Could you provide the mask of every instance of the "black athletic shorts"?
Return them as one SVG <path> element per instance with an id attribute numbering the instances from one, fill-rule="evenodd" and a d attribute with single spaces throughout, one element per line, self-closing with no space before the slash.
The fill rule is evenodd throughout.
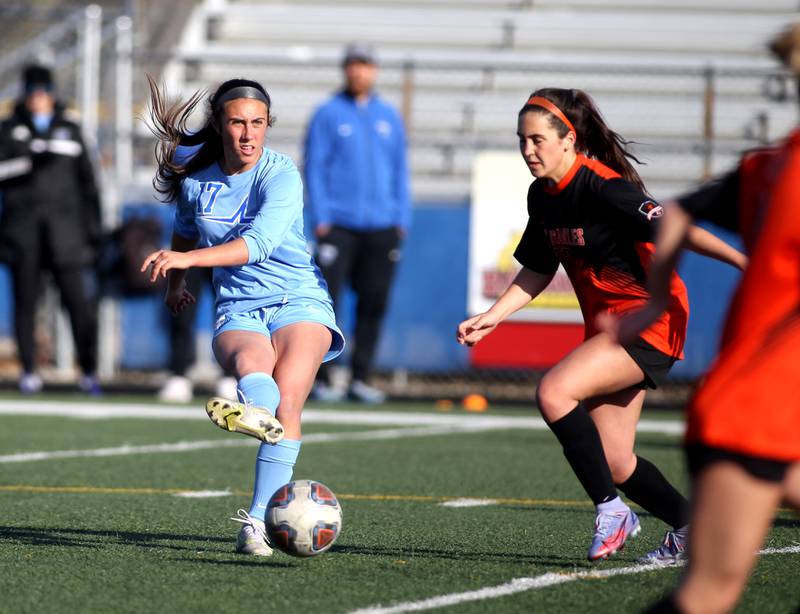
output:
<path id="1" fill-rule="evenodd" d="M 662 352 L 641 338 L 638 338 L 634 341 L 623 346 L 623 347 L 642 370 L 645 376 L 644 381 L 638 386 L 641 388 L 650 388 L 655 389 L 664 383 L 668 374 L 676 359 Z"/>
<path id="2" fill-rule="evenodd" d="M 755 478 L 776 483 L 782 482 L 791 463 L 733 452 L 718 448 L 706 446 L 702 444 L 691 444 L 686 447 L 686 451 L 690 475 L 695 478 L 699 472 L 715 462 L 726 461 L 736 463 Z"/>

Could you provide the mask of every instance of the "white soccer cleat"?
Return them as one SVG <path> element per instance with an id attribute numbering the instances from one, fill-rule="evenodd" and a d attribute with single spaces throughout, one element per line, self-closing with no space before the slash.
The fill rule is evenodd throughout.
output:
<path id="1" fill-rule="evenodd" d="M 656 549 L 639 558 L 637 562 L 655 564 L 665 564 L 676 563 L 686 559 L 687 555 L 688 537 L 689 527 L 687 525 L 678 529 L 666 532 L 661 545 Z"/>
<path id="2" fill-rule="evenodd" d="M 266 534 L 265 523 L 261 520 L 253 517 L 244 509 L 237 510 L 237 516 L 230 519 L 243 525 L 240 530 L 237 538 L 236 551 L 243 554 L 259 556 L 271 556 L 274 550 L 269 546 Z"/>
<path id="3" fill-rule="evenodd" d="M 284 438 L 284 428 L 277 419 L 265 409 L 247 404 L 218 397 L 213 397 L 206 403 L 206 411 L 210 419 L 222 429 L 232 432 L 236 432 L 253 437 L 269 444 L 276 444 Z"/>
<path id="4" fill-rule="evenodd" d="M 388 396 L 382 391 L 360 380 L 353 380 L 348 390 L 348 399 L 364 404 L 373 405 L 383 404 Z"/>
<path id="5" fill-rule="evenodd" d="M 19 382 L 19 389 L 21 393 L 26 395 L 35 394 L 41 391 L 43 387 L 43 380 L 37 373 L 28 373 L 26 372 L 21 375 Z"/>
<path id="6" fill-rule="evenodd" d="M 173 375 L 168 378 L 156 396 L 161 402 L 180 403 L 187 403 L 191 402 L 193 395 L 193 386 L 191 381 L 186 377 L 177 375 Z"/>

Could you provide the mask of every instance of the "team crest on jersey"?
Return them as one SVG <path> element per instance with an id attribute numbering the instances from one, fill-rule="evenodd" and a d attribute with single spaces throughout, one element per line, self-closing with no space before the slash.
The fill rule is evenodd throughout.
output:
<path id="1" fill-rule="evenodd" d="M 375 128 L 377 133 L 382 137 L 387 138 L 391 136 L 392 130 L 392 126 L 388 121 L 384 120 L 378 120 L 375 124 Z"/>
<path id="2" fill-rule="evenodd" d="M 640 205 L 638 210 L 646 217 L 648 221 L 662 216 L 664 212 L 663 207 L 659 204 L 651 200 L 647 200 Z"/>

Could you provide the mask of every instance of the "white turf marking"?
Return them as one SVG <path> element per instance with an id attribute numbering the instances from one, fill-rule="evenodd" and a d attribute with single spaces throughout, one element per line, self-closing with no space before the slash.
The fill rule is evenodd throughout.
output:
<path id="1" fill-rule="evenodd" d="M 394 425 L 429 426 L 471 425 L 476 428 L 544 430 L 548 428 L 542 419 L 531 414 L 522 416 L 507 416 L 456 414 L 447 415 L 417 412 L 399 412 L 360 410 L 324 410 L 308 408 L 303 410 L 303 423 L 308 424 Z M 183 407 L 152 404 L 128 404 L 6 400 L 0 402 L 0 415 L 53 416 L 89 419 L 111 419 L 116 418 L 162 420 L 209 420 L 201 407 Z M 684 423 L 679 420 L 640 420 L 637 431 L 673 435 L 683 435 Z"/>
<path id="2" fill-rule="evenodd" d="M 472 507 L 489 506 L 497 504 L 497 500 L 493 499 L 465 498 L 458 499 L 455 499 L 438 504 L 443 507 L 461 508 Z"/>
<path id="3" fill-rule="evenodd" d="M 191 498 L 209 498 L 230 496 L 232 493 L 227 490 L 206 490 L 204 491 L 187 491 L 173 494 L 174 497 Z"/>
<path id="4" fill-rule="evenodd" d="M 446 594 L 419 601 L 401 603 L 386 607 L 378 605 L 352 611 L 350 614 L 398 614 L 447 607 L 463 603 L 492 599 L 584 579 L 600 579 L 622 575 L 629 575 L 679 566 L 681 564 L 663 565 L 641 564 L 630 566 L 599 570 L 593 570 L 569 573 L 547 573 L 540 576 L 516 578 L 507 583 L 466 592 Z M 771 548 L 760 551 L 761 555 L 800 553 L 800 545 L 781 548 Z"/>
<path id="5" fill-rule="evenodd" d="M 74 458 L 123 456 L 141 454 L 189 452 L 218 448 L 254 446 L 260 442 L 252 438 L 238 436 L 230 439 L 201 440 L 133 446 L 129 445 L 95 449 L 28 452 L 4 455 L 0 455 L 0 464 Z M 345 441 L 398 439 L 407 437 L 440 435 L 458 432 L 485 431 L 485 427 L 475 428 L 473 424 L 463 426 L 440 426 L 348 432 L 320 433 L 310 434 L 303 437 L 303 444 Z"/>

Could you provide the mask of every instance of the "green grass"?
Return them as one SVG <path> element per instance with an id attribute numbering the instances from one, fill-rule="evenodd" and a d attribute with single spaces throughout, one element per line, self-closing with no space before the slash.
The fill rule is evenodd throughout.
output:
<path id="1" fill-rule="evenodd" d="M 249 612 L 342 612 L 501 585 L 515 578 L 627 566 L 658 542 L 665 528 L 661 522 L 643 513 L 643 534 L 614 560 L 593 566 L 584 561 L 594 515 L 550 432 L 516 429 L 379 440 L 305 444 L 294 477 L 321 480 L 339 494 L 344 512 L 344 531 L 331 552 L 307 561 L 277 553 L 269 559 L 247 558 L 231 551 L 237 527 L 228 517 L 248 504 L 255 444 L 195 451 L 0 463 L 0 612 Z M 1 416 L 0 455 L 34 451 L 76 450 L 201 440 L 226 441 L 235 436 L 219 431 L 205 421 L 120 419 L 93 420 L 47 417 Z M 460 613 L 555 611 L 584 613 L 589 605 L 605 612 L 639 612 L 674 585 L 680 570 L 665 569 L 602 579 L 586 579 L 491 600 L 462 603 L 449 609 Z M 740 612 L 792 612 L 800 600 L 800 554 L 762 557 L 740 608 Z M 687 488 L 679 445 L 675 437 L 649 434 L 640 436 L 639 452 L 655 461 L 682 489 Z M 800 542 L 800 519 L 783 512 L 768 539 L 768 547 L 788 546 Z M 450 509 L 439 505 L 443 498 L 497 498 L 498 505 Z M 309 424 L 305 434 L 361 431 L 382 428 L 338 424 Z M 231 496 L 187 500 L 172 495 L 179 490 L 230 490 Z M 409 406 L 392 405 L 382 410 L 434 411 L 420 404 Z M 526 415 L 518 409 L 505 408 L 495 414 Z"/>

